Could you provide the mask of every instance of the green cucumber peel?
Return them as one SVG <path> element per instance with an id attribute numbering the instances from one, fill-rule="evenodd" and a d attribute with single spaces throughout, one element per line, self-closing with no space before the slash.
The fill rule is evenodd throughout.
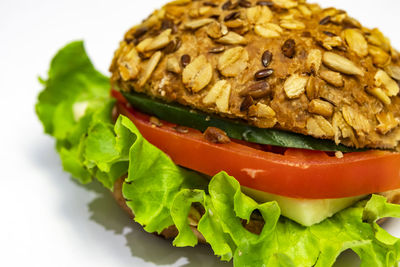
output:
<path id="1" fill-rule="evenodd" d="M 331 267 L 340 253 L 347 249 L 353 250 L 360 258 L 362 267 L 390 267 L 397 266 L 400 259 L 400 239 L 392 236 L 376 223 L 382 218 L 391 217 L 400 218 L 400 205 L 388 203 L 385 197 L 373 195 L 370 200 L 361 201 L 318 224 L 306 228 L 280 215 L 280 209 L 276 202 L 259 203 L 242 193 L 240 185 L 235 179 L 223 171 L 208 180 L 198 173 L 177 166 L 167 155 L 144 139 L 131 120 L 121 115 L 116 122 L 112 120 L 112 110 L 115 100 L 110 98 L 108 79 L 95 70 L 85 52 L 82 42 L 75 42 L 68 45 L 59 52 L 52 62 L 49 78 L 43 84 L 44 88 L 38 100 L 36 110 L 46 132 L 54 137 L 65 170 L 71 173 L 80 183 L 88 183 L 95 178 L 111 191 L 116 180 L 127 174 L 122 190 L 127 205 L 135 215 L 135 220 L 142 225 L 146 231 L 159 233 L 170 226 L 175 225 L 179 232 L 173 244 L 177 246 L 193 246 L 197 244 L 197 237 L 192 230 L 193 225 L 187 218 L 199 218 L 197 228 L 217 256 L 226 261 L 232 260 L 235 267 L 264 266 Z M 248 221 L 256 209 L 265 222 L 260 234 L 253 234 L 242 223 Z M 204 214 L 191 213 L 192 202 L 203 207 Z M 86 108 L 76 110 L 84 101 Z"/>
<path id="2" fill-rule="evenodd" d="M 294 148 L 323 151 L 332 152 L 336 151 L 347 152 L 358 152 L 363 150 L 358 149 L 341 145 L 336 145 L 333 141 L 314 138 L 310 136 L 274 129 L 263 129 L 248 125 L 243 122 L 223 118 L 186 107 L 176 103 L 168 103 L 149 97 L 146 95 L 134 92 L 122 92 L 123 95 L 134 108 L 142 112 L 155 116 L 160 119 L 183 126 L 197 129 L 203 132 L 209 127 L 216 127 L 226 132 L 229 137 L 253 143 L 290 148 Z"/>

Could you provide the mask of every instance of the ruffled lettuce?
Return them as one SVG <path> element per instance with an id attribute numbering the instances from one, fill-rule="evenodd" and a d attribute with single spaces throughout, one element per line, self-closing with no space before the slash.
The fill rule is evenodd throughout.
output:
<path id="1" fill-rule="evenodd" d="M 136 215 L 135 220 L 149 232 L 159 232 L 174 224 L 180 232 L 173 242 L 177 246 L 195 246 L 198 241 L 190 226 L 188 217 L 192 211 L 193 202 L 203 207 L 204 213 L 199 220 L 197 228 L 213 249 L 215 254 L 223 260 L 233 260 L 234 266 L 332 266 L 340 253 L 347 249 L 352 249 L 361 259 L 361 266 L 395 266 L 400 259 L 400 241 L 388 233 L 377 224 L 377 220 L 386 217 L 400 217 L 400 205 L 387 204 L 385 197 L 373 195 L 370 200 L 362 201 L 317 225 L 305 227 L 281 216 L 279 207 L 276 202 L 258 203 L 241 192 L 239 183 L 232 177 L 223 172 L 218 174 L 209 181 L 199 174 L 175 165 L 168 156 L 145 140 L 134 125 L 128 118 L 121 116 L 114 122 L 111 115 L 114 102 L 109 96 L 109 86 L 107 78 L 96 71 L 87 56 L 81 42 L 74 42 L 62 49 L 52 61 L 48 80 L 43 82 L 45 87 L 40 95 L 36 110 L 46 132 L 56 139 L 56 146 L 61 156 L 63 167 L 82 183 L 87 183 L 95 178 L 110 190 L 118 178 L 128 173 L 123 186 L 123 193 L 128 205 Z M 251 215 L 258 213 L 265 223 L 260 234 L 251 233 L 242 224 L 251 221 Z"/>

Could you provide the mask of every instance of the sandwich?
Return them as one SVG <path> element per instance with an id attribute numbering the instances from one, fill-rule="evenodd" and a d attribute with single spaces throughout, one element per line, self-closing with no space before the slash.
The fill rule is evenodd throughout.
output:
<path id="1" fill-rule="evenodd" d="M 171 238 L 175 246 L 194 246 L 199 242 L 208 243 L 218 257 L 225 261 L 233 260 L 234 266 L 332 266 L 343 251 L 351 249 L 361 258 L 361 266 L 395 266 L 400 260 L 400 242 L 377 224 L 387 217 L 400 217 L 400 96 L 400 56 L 380 30 L 366 28 L 344 11 L 333 8 L 323 9 L 316 4 L 293 0 L 258 1 L 254 0 L 176 0 L 165 5 L 126 33 L 112 60 L 109 78 L 96 71 L 85 52 L 82 42 L 74 42 L 61 49 L 51 63 L 47 81 L 42 79 L 44 89 L 39 96 L 36 111 L 47 133 L 53 136 L 65 170 L 82 183 L 98 181 L 113 193 L 118 203 L 148 232 Z"/>

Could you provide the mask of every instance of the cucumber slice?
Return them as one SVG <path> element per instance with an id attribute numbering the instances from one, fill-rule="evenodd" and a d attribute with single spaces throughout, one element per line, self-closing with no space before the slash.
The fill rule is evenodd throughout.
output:
<path id="1" fill-rule="evenodd" d="M 290 132 L 273 129 L 263 129 L 251 126 L 240 120 L 232 120 L 219 117 L 215 115 L 211 115 L 197 110 L 190 109 L 182 105 L 174 103 L 166 103 L 135 92 L 126 93 L 122 92 L 125 97 L 132 105 L 136 109 L 144 113 L 158 117 L 160 119 L 184 126 L 197 129 L 203 132 L 209 127 L 216 127 L 226 132 L 229 137 L 254 143 L 281 147 L 307 149 L 311 150 L 328 151 L 357 152 L 362 150 L 335 144 L 334 141 L 318 139 L 312 137 Z"/>
<path id="2" fill-rule="evenodd" d="M 310 226 L 321 222 L 327 218 L 344 209 L 353 205 L 353 204 L 366 197 L 367 196 L 361 196 L 333 199 L 298 199 L 292 198 L 271 194 L 248 188 L 242 186 L 242 191 L 256 200 L 262 203 L 272 201 L 276 201 L 279 205 L 282 215 L 304 226 Z"/>

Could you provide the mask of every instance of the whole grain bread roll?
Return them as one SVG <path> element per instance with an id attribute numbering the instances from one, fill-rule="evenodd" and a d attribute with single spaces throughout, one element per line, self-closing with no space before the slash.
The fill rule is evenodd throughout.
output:
<path id="1" fill-rule="evenodd" d="M 399 54 L 391 45 L 389 40 L 377 29 L 367 29 L 344 11 L 333 8 L 323 9 L 316 4 L 309 4 L 302 0 L 273 0 L 269 1 L 251 0 L 176 0 L 157 10 L 141 23 L 128 31 L 115 54 L 111 67 L 113 86 L 126 91 L 137 91 L 159 99 L 177 102 L 187 106 L 234 119 L 240 119 L 261 128 L 275 128 L 331 140 L 348 146 L 375 148 L 398 149 L 400 137 L 400 104 L 399 91 L 400 69 Z"/>

